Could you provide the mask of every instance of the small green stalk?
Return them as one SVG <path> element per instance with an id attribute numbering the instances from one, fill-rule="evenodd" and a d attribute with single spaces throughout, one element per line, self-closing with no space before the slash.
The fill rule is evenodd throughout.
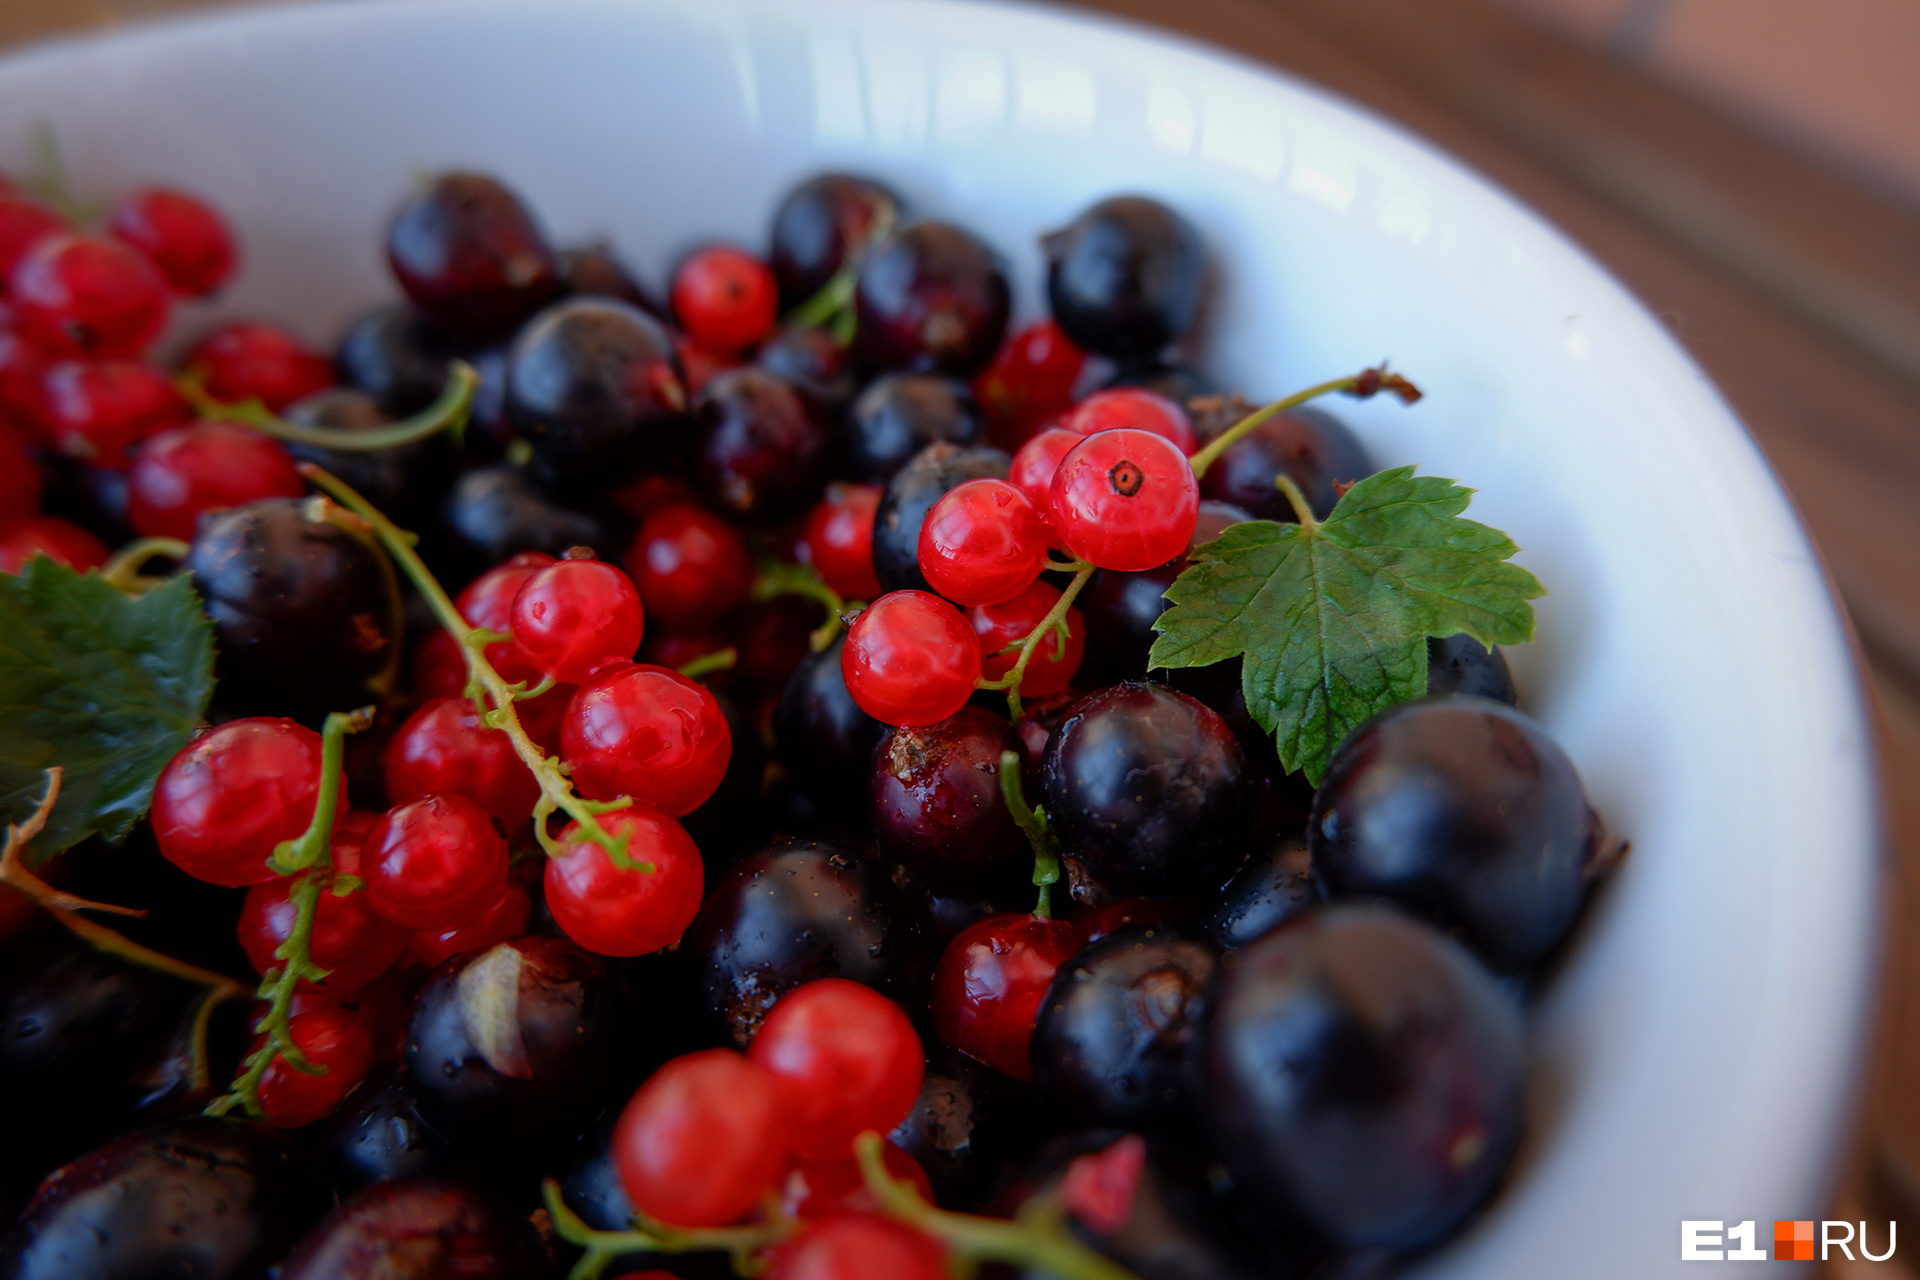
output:
<path id="1" fill-rule="evenodd" d="M 865 602 L 845 600 L 829 586 L 812 566 L 767 559 L 758 566 L 752 589 L 752 598 L 757 601 L 765 601 L 781 595 L 796 595 L 819 602 L 826 610 L 826 620 L 810 634 L 809 641 L 811 652 L 822 652 L 831 645 L 845 620 L 866 607 Z"/>
<path id="2" fill-rule="evenodd" d="M 536 835 L 549 856 L 561 852 L 558 843 L 546 830 L 546 819 L 555 812 L 564 812 L 579 826 L 581 835 L 600 845 L 617 868 L 653 873 L 652 863 L 634 860 L 628 853 L 626 835 L 614 836 L 598 820 L 597 815 L 626 807 L 631 799 L 603 803 L 589 801 L 576 794 L 557 757 L 549 757 L 528 736 L 515 710 L 516 698 L 531 692 L 505 681 L 484 656 L 485 645 L 504 637 L 471 626 L 414 550 L 415 537 L 401 530 L 349 485 L 313 463 L 301 463 L 300 470 L 313 483 L 366 522 L 394 562 L 419 591 L 443 627 L 457 640 L 468 669 L 470 685 L 492 705 L 482 708 L 487 725 L 505 731 L 515 751 L 540 785 L 541 794 L 534 811 Z"/>
<path id="3" fill-rule="evenodd" d="M 883 1138 L 871 1130 L 855 1138 L 854 1149 L 866 1184 L 887 1214 L 940 1240 L 967 1263 L 999 1262 L 1046 1275 L 1055 1280 L 1136 1280 L 1133 1274 L 1075 1239 L 1058 1204 L 1046 1198 L 1031 1200 L 1014 1220 L 955 1213 L 928 1204 L 913 1184 L 891 1177 L 883 1162 Z"/>
<path id="4" fill-rule="evenodd" d="M 1045 808 L 1029 806 L 1024 798 L 1021 771 L 1022 761 L 1019 753 L 1010 750 L 1001 752 L 998 774 L 1003 801 L 1016 824 L 1028 839 L 1035 858 L 1032 882 L 1039 890 L 1033 915 L 1039 920 L 1051 919 L 1050 892 L 1061 875 L 1061 860 L 1057 838 L 1051 834 Z"/>
<path id="5" fill-rule="evenodd" d="M 701 1229 L 675 1228 L 636 1217 L 636 1228 L 625 1231 L 603 1231 L 592 1228 L 566 1204 L 558 1183 L 550 1178 L 543 1181 L 543 1197 L 551 1225 L 558 1237 L 586 1251 L 569 1272 L 568 1280 L 598 1280 L 608 1264 L 621 1257 L 638 1253 L 671 1254 L 700 1251 L 724 1251 L 732 1254 L 736 1273 L 749 1276 L 753 1255 L 791 1234 L 797 1224 L 780 1217 L 763 1224 Z"/>
<path id="6" fill-rule="evenodd" d="M 738 653 L 736 648 L 730 646 L 700 655 L 679 666 L 677 672 L 688 679 L 699 680 L 712 673 L 732 669 L 738 661 Z"/>
<path id="7" fill-rule="evenodd" d="M 855 301 L 859 268 L 867 250 L 891 233 L 895 221 L 891 212 L 884 210 L 870 227 L 863 242 L 851 248 L 838 271 L 814 294 L 789 311 L 782 321 L 785 328 L 803 328 L 826 327 L 838 347 L 847 348 L 854 338 L 857 324 Z"/>
<path id="8" fill-rule="evenodd" d="M 142 572 L 148 561 L 157 556 L 183 562 L 190 550 L 189 544 L 178 539 L 154 537 L 136 540 L 115 553 L 100 570 L 101 577 L 120 590 L 130 595 L 138 595 L 164 584 L 169 578 L 161 576 L 149 576 Z"/>
<path id="9" fill-rule="evenodd" d="M 205 392 L 203 375 L 191 371 L 176 378 L 176 385 L 202 418 L 242 423 L 283 441 L 342 451 L 369 452 L 401 447 L 449 430 L 457 434 L 465 428 L 479 383 L 479 373 L 465 361 L 455 360 L 449 364 L 446 385 L 433 403 L 412 416 L 382 426 L 359 430 L 346 430 L 309 426 L 290 422 L 273 413 L 258 398 L 230 404 L 216 400 Z"/>
<path id="10" fill-rule="evenodd" d="M 1020 692 L 1022 681 L 1035 652 L 1049 631 L 1057 631 L 1059 638 L 1056 643 L 1056 660 L 1065 650 L 1069 609 L 1096 570 L 1094 566 L 1083 561 L 1076 561 L 1071 565 L 1054 566 L 1064 571 L 1070 568 L 1075 576 L 1050 610 L 1024 639 L 1002 650 L 1002 654 L 1017 651 L 1019 655 L 1013 667 L 1002 678 L 992 681 L 980 680 L 976 688 L 1007 691 L 1010 718 L 1017 720 L 1023 713 Z"/>
<path id="11" fill-rule="evenodd" d="M 1383 390 L 1392 392 L 1408 404 L 1420 399 L 1422 393 L 1408 380 L 1382 367 L 1364 369 L 1358 374 L 1321 383 L 1273 402 L 1251 412 L 1188 458 L 1197 479 L 1201 478 L 1221 454 L 1261 423 L 1319 397 L 1336 392 L 1345 392 L 1360 398 L 1367 398 Z"/>

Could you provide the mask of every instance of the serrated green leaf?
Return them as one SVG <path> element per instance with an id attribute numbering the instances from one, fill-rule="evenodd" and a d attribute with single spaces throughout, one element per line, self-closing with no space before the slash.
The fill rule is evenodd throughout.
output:
<path id="1" fill-rule="evenodd" d="M 181 577 L 139 597 L 129 597 L 95 573 L 81 574 L 44 557 L 35 557 L 18 576 L 0 574 L 0 812 L 11 823 L 31 816 L 45 788 L 44 769 L 58 765 L 64 770 L 60 800 L 29 854 L 36 863 L 96 833 L 116 842 L 124 838 L 148 808 L 159 771 L 187 743 L 206 708 L 213 689 L 213 630 L 189 581 Z"/>
<path id="2" fill-rule="evenodd" d="M 1191 564 L 1165 593 L 1171 605 L 1158 621 L 1150 658 L 1152 667 L 1199 667 L 1243 655 L 1243 689 L 1250 712 L 1262 727 L 1275 734 L 1281 762 L 1288 770 L 1302 769 L 1316 786 L 1333 751 L 1351 730 L 1382 709 L 1425 693 L 1427 638 L 1466 633 L 1488 645 L 1522 643 L 1534 635 L 1532 600 L 1547 593 L 1532 573 L 1508 561 L 1519 549 L 1504 533 L 1461 517 L 1473 491 L 1444 478 L 1415 476 L 1413 467 L 1377 473 L 1355 484 L 1317 527 L 1257 520 L 1229 527 L 1218 540 L 1195 549 Z"/>

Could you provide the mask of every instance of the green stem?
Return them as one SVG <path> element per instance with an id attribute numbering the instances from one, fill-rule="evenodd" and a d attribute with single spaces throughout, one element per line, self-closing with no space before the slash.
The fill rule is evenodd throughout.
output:
<path id="1" fill-rule="evenodd" d="M 882 1137 L 870 1130 L 855 1139 L 854 1148 L 865 1182 L 886 1213 L 946 1243 L 954 1252 L 969 1262 L 1000 1262 L 1047 1275 L 1054 1280 L 1136 1280 L 1132 1273 L 1081 1243 L 1072 1235 L 1060 1210 L 1050 1201 L 1030 1202 L 1017 1219 L 1009 1220 L 949 1212 L 928 1204 L 913 1184 L 893 1178 L 884 1167 Z"/>
<path id="2" fill-rule="evenodd" d="M 719 650 L 697 656 L 677 668 L 678 673 L 689 679 L 698 680 L 709 674 L 733 668 L 738 660 L 737 648 L 730 646 Z"/>
<path id="3" fill-rule="evenodd" d="M 981 680 L 976 687 L 983 689 L 1007 691 L 1010 718 L 1017 720 L 1022 714 L 1020 691 L 1022 681 L 1034 654 L 1048 632 L 1065 626 L 1070 608 L 1095 571 L 1095 566 L 1078 560 L 1074 565 L 1075 576 L 1047 614 L 1018 645 L 1018 658 L 1005 676 L 993 681 Z M 1064 644 L 1059 644 L 1055 652 L 1064 652 Z"/>
<path id="4" fill-rule="evenodd" d="M 1196 478 L 1203 477 L 1210 466 L 1233 444 L 1263 422 L 1326 394 L 1343 391 L 1364 398 L 1383 390 L 1392 392 L 1409 404 L 1420 398 L 1420 391 L 1404 378 L 1381 367 L 1365 369 L 1358 374 L 1321 383 L 1273 402 L 1251 412 L 1188 458 Z"/>
<path id="5" fill-rule="evenodd" d="M 139 572 L 149 559 L 163 556 L 177 561 L 184 560 L 190 549 L 189 544 L 178 539 L 155 537 L 132 541 L 114 554 L 100 570 L 101 578 L 127 594 L 137 594 L 162 584 L 168 579 L 161 577 L 149 577 Z"/>
<path id="6" fill-rule="evenodd" d="M 867 251 L 891 233 L 894 223 L 893 213 L 883 209 L 859 245 L 851 247 L 839 270 L 813 295 L 794 307 L 783 320 L 783 326 L 790 328 L 826 327 L 837 345 L 844 348 L 851 344 L 857 325 L 856 297 L 858 270 Z"/>
<path id="7" fill-rule="evenodd" d="M 566 1204 L 558 1183 L 550 1178 L 543 1181 L 543 1196 L 550 1222 L 558 1236 L 585 1251 L 569 1272 L 568 1280 L 597 1280 L 609 1263 L 623 1256 L 639 1253 L 677 1253 L 721 1250 L 733 1255 L 736 1271 L 746 1276 L 752 1256 L 790 1234 L 794 1224 L 782 1218 L 768 1223 L 731 1227 L 699 1229 L 673 1228 L 638 1217 L 636 1230 L 605 1231 L 592 1228 Z"/>
<path id="8" fill-rule="evenodd" d="M 1050 891 L 1061 874 L 1061 862 L 1057 839 L 1050 832 L 1047 816 L 1043 808 L 1029 806 L 1024 798 L 1020 754 L 1012 750 L 1002 751 L 999 761 L 999 779 L 1002 798 L 1015 822 L 1028 839 L 1035 858 L 1032 882 L 1039 889 L 1034 913 L 1035 918 L 1046 920 L 1051 918 Z"/>
<path id="9" fill-rule="evenodd" d="M 466 361 L 456 360 L 450 363 L 446 385 L 433 403 L 412 416 L 378 427 L 350 430 L 309 426 L 290 422 L 271 412 L 258 398 L 236 403 L 219 402 L 206 393 L 201 375 L 191 372 L 179 376 L 176 384 L 201 417 L 241 423 L 287 442 L 342 451 L 367 452 L 396 448 L 422 440 L 446 430 L 462 431 L 468 419 L 479 382 L 478 372 Z"/>
<path id="10" fill-rule="evenodd" d="M 276 875 L 290 876 L 331 862 L 331 837 L 336 818 L 344 759 L 344 741 L 347 734 L 363 731 L 372 724 L 375 709 L 369 705 L 350 712 L 331 712 L 323 722 L 321 772 L 315 810 L 309 826 L 298 838 L 278 843 L 267 863 Z"/>
<path id="11" fill-rule="evenodd" d="M 468 669 L 470 683 L 478 686 L 493 707 L 484 714 L 488 725 L 506 732 L 517 754 L 540 785 L 541 795 L 535 809 L 535 834 L 550 856 L 560 849 L 546 829 L 546 817 L 558 810 L 566 813 L 579 827 L 582 835 L 600 845 L 616 867 L 652 873 L 653 865 L 629 857 L 626 835 L 614 836 L 598 820 L 596 814 L 623 806 L 623 802 L 597 805 L 576 795 L 557 758 L 549 757 L 528 736 L 514 708 L 517 689 L 502 678 L 484 656 L 484 647 L 496 637 L 469 624 L 413 548 L 413 540 L 346 483 L 314 464 L 302 462 L 300 469 L 309 480 L 367 522 L 394 562 L 419 591 L 443 627 L 458 641 Z"/>
<path id="12" fill-rule="evenodd" d="M 1319 529 L 1319 522 L 1312 509 L 1311 505 L 1298 485 L 1290 476 L 1283 472 L 1276 477 L 1275 485 L 1287 499 L 1303 531 L 1311 533 Z"/>
<path id="13" fill-rule="evenodd" d="M 826 609 L 826 620 L 809 635 L 811 652 L 820 653 L 832 644 L 847 614 L 856 613 L 865 607 L 865 602 L 847 601 L 829 586 L 812 566 L 767 559 L 757 569 L 751 597 L 757 601 L 764 601 L 780 595 L 794 595 L 814 600 Z"/>

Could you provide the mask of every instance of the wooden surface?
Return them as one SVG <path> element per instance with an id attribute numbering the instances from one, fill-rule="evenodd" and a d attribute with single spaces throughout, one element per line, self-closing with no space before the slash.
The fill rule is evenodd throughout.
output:
<path id="1" fill-rule="evenodd" d="M 1476 0 L 1098 0 L 1090 6 L 1212 41 L 1315 80 L 1403 123 L 1503 184 L 1588 247 L 1660 315 L 1717 383 L 1773 461 L 1823 551 L 1872 663 L 1868 678 L 1877 699 L 1889 838 L 1886 967 L 1882 1012 L 1840 1216 L 1900 1217 L 1920 1232 L 1920 992 L 1920 706 L 1920 218 L 1754 138 L 1667 90 Z M 192 5 L 196 0 L 0 0 L 0 43 Z M 1879 1277 L 1898 1271 L 1898 1263 L 1873 1267 Z M 1920 1256 L 1911 1244 L 1897 1262 Z"/>

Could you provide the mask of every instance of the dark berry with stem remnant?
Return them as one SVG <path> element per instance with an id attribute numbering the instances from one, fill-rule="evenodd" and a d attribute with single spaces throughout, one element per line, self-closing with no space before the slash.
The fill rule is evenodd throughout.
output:
<path id="1" fill-rule="evenodd" d="M 1148 361 L 1189 332 L 1198 314 L 1206 264 L 1199 236 L 1184 218 L 1157 200 L 1135 196 L 1118 196 L 1099 202 L 1080 214 L 1067 228 L 1042 238 L 1048 265 L 1048 291 L 1052 315 L 1066 336 L 1081 348 L 1130 364 Z"/>
<path id="2" fill-rule="evenodd" d="M 408 298 L 446 331 L 476 338 L 497 337 L 511 330 L 558 295 L 561 286 L 557 261 L 534 217 L 513 191 L 491 177 L 451 172 L 438 177 L 404 203 L 387 230 L 387 261 Z"/>
<path id="3" fill-rule="evenodd" d="M 854 348 L 857 359 L 872 370 L 905 369 L 940 372 L 967 379 L 986 366 L 998 348 L 1007 324 L 1009 300 L 1008 284 L 991 250 L 966 230 L 945 222 L 925 221 L 903 228 L 873 247 L 860 264 L 855 300 L 857 319 Z"/>
<path id="4" fill-rule="evenodd" d="M 884 853 L 905 863 L 917 876 L 938 885 L 965 884 L 1015 867 L 1029 860 L 1031 851 L 1002 798 L 999 771 L 1002 752 L 1022 752 L 1019 738 L 1004 716 L 969 705 L 948 719 L 921 728 L 891 728 L 875 754 L 870 793 L 874 833 Z"/>
<path id="5" fill-rule="evenodd" d="M 1007 1159 L 1024 1136 L 1019 1132 L 1020 1087 L 981 1063 L 935 1040 L 927 1044 L 927 1066 L 920 1094 L 906 1117 L 887 1135 L 890 1142 L 913 1157 L 931 1181 L 939 1206 L 960 1211 L 978 1211 Z"/>
<path id="6" fill-rule="evenodd" d="M 427 1178 L 411 1178 L 367 1187 L 334 1208 L 297 1246 L 276 1273 L 285 1280 L 381 1280 L 397 1274 L 460 1277 L 464 1280 L 515 1280 L 539 1273 L 538 1256 L 531 1229 L 518 1212 L 489 1195 L 462 1184 Z"/>
<path id="7" fill-rule="evenodd" d="M 759 368 L 745 367 L 716 374 L 694 405 L 699 430 L 694 450 L 694 476 L 701 493 L 711 504 L 734 518 L 758 524 L 776 523 L 800 512 L 815 495 L 825 472 L 830 438 L 820 408 L 776 375 Z"/>
<path id="8" fill-rule="evenodd" d="M 854 403 L 849 418 L 846 446 L 855 479 L 883 484 L 925 446 L 940 441 L 967 447 L 979 442 L 984 430 L 984 419 L 966 383 L 935 374 L 886 374 L 870 383 Z"/>
<path id="9" fill-rule="evenodd" d="M 818 806 L 828 810 L 857 810 L 866 803 L 866 789 L 875 749 L 888 728 L 861 709 L 848 692 L 842 672 L 845 635 L 840 635 L 823 651 L 805 656 L 785 684 L 773 723 L 776 752 L 793 780 Z"/>
<path id="10" fill-rule="evenodd" d="M 801 183 L 784 198 L 773 217 L 770 266 L 778 282 L 781 306 L 788 309 L 808 300 L 867 246 L 878 228 L 890 227 L 897 219 L 899 206 L 893 194 L 878 184 L 852 175 L 824 174 Z"/>
<path id="11" fill-rule="evenodd" d="M 1366 451 L 1350 430 L 1335 417 L 1309 405 L 1265 420 L 1231 445 L 1218 457 L 1202 479 L 1202 496 L 1242 507 L 1255 518 L 1292 522 L 1296 518 L 1289 502 L 1276 486 L 1276 478 L 1284 474 L 1298 485 L 1317 517 L 1324 520 L 1338 500 L 1341 486 L 1350 485 L 1376 470 Z M 1210 397 L 1196 401 L 1196 421 L 1203 443 L 1232 425 L 1255 407 L 1236 397 Z"/>
<path id="12" fill-rule="evenodd" d="M 1315 908 L 1324 898 L 1313 874 L 1312 859 L 1302 830 L 1279 833 L 1251 851 L 1218 896 L 1205 902 L 1200 909 L 1199 922 L 1217 944 L 1228 949 L 1248 946 L 1271 930 Z"/>
<path id="13" fill-rule="evenodd" d="M 872 541 L 875 574 L 884 590 L 930 590 L 917 561 L 920 533 L 927 513 L 944 494 L 969 480 L 984 478 L 1007 479 L 1010 457 L 996 449 L 936 442 L 925 447 L 890 479 L 876 512 Z"/>
<path id="14" fill-rule="evenodd" d="M 1504 654 L 1499 648 L 1484 645 L 1470 636 L 1459 634 L 1447 637 L 1429 637 L 1428 642 L 1428 670 L 1427 691 L 1429 695 L 1454 693 L 1488 698 L 1511 705 L 1516 704 L 1517 698 L 1510 670 Z"/>
<path id="15" fill-rule="evenodd" d="M 384 412 L 398 419 L 426 408 L 440 393 L 446 381 L 448 364 L 457 354 L 457 343 L 434 327 L 424 314 L 404 303 L 384 305 L 357 318 L 342 335 L 334 356 L 334 372 L 342 384 L 359 389 L 374 398 Z"/>
<path id="16" fill-rule="evenodd" d="M 557 304 L 532 319 L 514 340 L 509 357 L 505 403 L 507 419 L 532 450 L 536 462 L 552 477 L 604 484 L 623 478 L 646 464 L 658 465 L 680 448 L 686 437 L 688 396 L 671 336 L 659 322 L 629 303 L 586 296 Z"/>

